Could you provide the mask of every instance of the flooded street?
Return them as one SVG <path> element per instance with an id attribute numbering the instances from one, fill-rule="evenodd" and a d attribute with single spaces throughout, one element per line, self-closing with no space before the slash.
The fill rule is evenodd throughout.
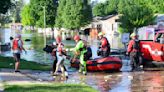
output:
<path id="1" fill-rule="evenodd" d="M 126 60 L 124 61 L 123 62 L 123 66 L 120 72 L 98 72 L 88 72 L 86 76 L 82 74 L 78 73 L 78 70 L 70 67 L 67 67 L 67 68 L 69 75 L 68 79 L 64 79 L 63 77 L 59 76 L 53 77 L 51 76 L 49 70 L 48 72 L 34 71 L 21 71 L 24 73 L 28 75 L 29 76 L 31 76 L 37 80 L 42 81 L 48 81 L 53 83 L 55 82 L 59 83 L 78 84 L 86 84 L 94 88 L 100 92 L 164 92 L 164 71 L 140 71 L 130 72 L 131 68 L 129 65 L 128 66 Z"/>
<path id="2" fill-rule="evenodd" d="M 69 79 L 65 82 L 68 83 L 78 83 L 87 84 L 95 88 L 101 92 L 164 92 L 164 71 L 143 71 L 129 72 L 130 70 L 130 65 L 126 66 L 125 65 L 123 66 L 125 70 L 122 69 L 122 72 L 110 73 L 98 72 L 94 73 L 92 72 L 87 74 L 87 76 L 81 75 L 83 74 L 75 73 L 70 74 Z"/>

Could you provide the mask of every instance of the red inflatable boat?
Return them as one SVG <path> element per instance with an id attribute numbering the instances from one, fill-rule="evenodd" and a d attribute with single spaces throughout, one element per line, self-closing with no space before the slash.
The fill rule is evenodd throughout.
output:
<path id="1" fill-rule="evenodd" d="M 122 60 L 121 59 L 117 57 L 109 56 L 110 57 L 100 58 L 95 59 L 91 60 L 88 60 L 87 63 L 87 70 L 90 71 L 110 71 L 111 70 L 120 71 L 120 70 L 122 66 Z M 79 61 L 78 60 L 72 63 L 71 62 L 71 66 L 75 68 L 79 68 Z"/>

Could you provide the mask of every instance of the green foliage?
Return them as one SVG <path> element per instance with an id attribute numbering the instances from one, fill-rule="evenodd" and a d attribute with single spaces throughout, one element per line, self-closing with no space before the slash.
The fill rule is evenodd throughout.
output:
<path id="1" fill-rule="evenodd" d="M 130 31 L 121 27 L 119 27 L 118 30 L 120 33 L 128 33 Z"/>
<path id="2" fill-rule="evenodd" d="M 10 17 L 5 15 L 0 15 L 0 20 L 1 26 L 6 27 L 5 24 L 7 24 L 11 22 L 10 19 Z"/>
<path id="3" fill-rule="evenodd" d="M 34 26 L 34 20 L 32 16 L 31 15 L 30 6 L 29 5 L 25 5 L 22 10 L 21 15 L 21 21 L 24 26 L 26 25 L 30 26 Z"/>
<path id="4" fill-rule="evenodd" d="M 105 10 L 105 14 L 108 15 L 113 14 L 117 14 L 117 12 L 118 6 L 117 8 L 119 1 L 120 0 L 107 0 L 107 4 Z"/>
<path id="5" fill-rule="evenodd" d="M 9 23 L 10 21 L 10 20 L 9 16 L 4 15 L 10 8 L 12 6 L 12 2 L 9 0 L 0 0 L 0 28 L 2 25 L 3 27 L 5 23 Z"/>
<path id="6" fill-rule="evenodd" d="M 163 15 L 164 11 L 164 0 L 149 0 L 151 4 L 153 7 L 154 12 L 157 13 L 162 13 Z"/>
<path id="7" fill-rule="evenodd" d="M 0 14 L 5 14 L 11 6 L 12 5 L 11 0 L 0 0 Z"/>
<path id="8" fill-rule="evenodd" d="M 16 23 L 21 22 L 21 18 L 20 14 L 24 4 L 23 1 L 24 0 L 17 0 L 19 1 L 14 1 L 12 6 L 11 7 L 10 11 L 11 15 L 11 18 L 14 19 L 14 22 L 18 22 Z"/>
<path id="9" fill-rule="evenodd" d="M 130 0 L 107 0 L 106 2 L 97 4 L 97 5 L 93 7 L 93 12 L 94 16 L 104 16 L 113 14 L 117 14 L 119 12 L 123 9 L 127 2 L 131 2 L 128 4 L 138 3 L 136 2 L 141 2 L 144 4 L 147 5 L 145 4 L 149 4 L 149 7 L 153 8 L 153 11 L 156 13 L 164 13 L 164 6 L 163 8 L 164 4 L 164 0 L 144 0 L 143 2 L 141 1 L 143 0 L 136 0 L 138 1 L 132 0 L 128 1 Z M 118 9 L 118 6 L 120 6 L 122 7 Z"/>
<path id="10" fill-rule="evenodd" d="M 75 0 L 77 1 L 73 0 L 67 0 L 66 3 L 67 1 L 65 8 L 64 17 L 63 21 L 64 19 L 64 27 L 70 29 L 78 29 L 79 28 L 81 24 L 80 23 L 82 19 L 82 15 L 83 17 L 81 10 L 82 12 L 83 7 L 82 2 L 82 0 Z"/>
<path id="11" fill-rule="evenodd" d="M 20 84 L 14 85 L 5 85 L 5 90 L 3 91 L 8 92 L 97 92 L 96 90 L 91 87 L 87 86 L 89 85 L 77 84 L 72 84 L 56 83 L 49 83 L 43 84 L 45 83 L 39 84 L 34 83 L 36 84 L 34 84 L 30 83 L 32 84 L 18 85 Z"/>
<path id="12" fill-rule="evenodd" d="M 55 26 L 59 28 L 62 28 L 64 24 L 64 19 L 63 21 L 64 17 L 63 15 L 64 11 L 64 8 L 66 4 L 66 0 L 59 0 L 59 5 L 57 9 L 57 16 L 55 22 Z"/>
<path id="13" fill-rule="evenodd" d="M 100 3 L 98 4 L 94 7 L 93 8 L 93 15 L 96 16 L 102 16 L 106 15 L 105 12 L 105 4 L 104 3 Z"/>
<path id="14" fill-rule="evenodd" d="M 153 10 L 153 6 L 152 8 L 151 5 L 147 0 L 121 0 L 119 4 L 119 13 L 123 15 L 120 16 L 121 27 L 125 30 L 128 30 L 129 32 L 133 32 L 133 29 L 136 28 L 137 28 L 151 24 L 152 24 L 155 18 Z"/>
<path id="15" fill-rule="evenodd" d="M 59 6 L 57 10 L 57 15 L 56 24 L 55 26 L 59 27 L 57 28 L 61 28 L 61 27 L 73 30 L 75 29 L 79 29 L 79 28 L 84 26 L 88 24 L 88 22 L 89 24 L 92 18 L 91 6 L 89 4 L 89 0 L 59 0 Z"/>
<path id="16" fill-rule="evenodd" d="M 88 24 L 92 21 L 92 8 L 90 4 L 90 0 L 83 0 L 83 8 L 82 12 L 83 16 L 82 17 L 82 21 L 81 19 L 82 23 L 80 24 L 83 24 L 79 27 L 83 26 L 82 27 Z"/>
<path id="17" fill-rule="evenodd" d="M 32 17 L 34 20 L 35 25 L 39 27 L 44 27 L 44 6 L 45 8 L 46 22 L 46 26 L 51 27 L 53 27 L 55 23 L 56 14 L 57 4 L 54 3 L 53 0 L 30 0 L 30 11 L 31 11 L 30 13 Z"/>
<path id="18" fill-rule="evenodd" d="M 104 16 L 113 14 L 117 14 L 117 8 L 118 10 L 117 6 L 119 2 L 119 0 L 107 0 L 106 2 L 97 4 L 97 5 L 93 7 L 93 12 L 94 16 Z"/>

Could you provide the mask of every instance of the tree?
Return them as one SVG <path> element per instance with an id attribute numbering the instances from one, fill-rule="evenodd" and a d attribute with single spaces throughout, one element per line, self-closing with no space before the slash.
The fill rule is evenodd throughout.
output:
<path id="1" fill-rule="evenodd" d="M 106 2 L 97 4 L 97 5 L 93 7 L 93 12 L 94 16 L 105 16 L 113 14 L 117 14 L 118 12 L 117 13 L 118 6 L 117 8 L 119 1 L 120 0 L 107 0 Z"/>
<path id="2" fill-rule="evenodd" d="M 90 0 L 83 0 L 84 5 L 83 6 L 83 12 L 82 10 L 83 15 L 82 22 L 82 26 L 81 24 L 82 27 L 88 24 L 92 21 L 92 8 L 90 4 Z"/>
<path id="3" fill-rule="evenodd" d="M 79 29 L 79 28 L 84 26 L 88 24 L 92 19 L 92 12 L 91 7 L 89 3 L 90 3 L 90 0 L 59 0 L 59 6 L 57 12 L 56 26 L 60 28 L 62 27 L 65 28 L 73 30 L 75 29 Z"/>
<path id="4" fill-rule="evenodd" d="M 12 4 L 11 1 L 12 0 L 0 0 L 0 14 L 3 13 L 1 14 L 5 14 L 8 10 Z"/>
<path id="5" fill-rule="evenodd" d="M 10 12 L 11 16 L 14 20 L 14 22 L 21 22 L 21 18 L 20 14 L 24 4 L 23 1 L 24 0 L 17 0 L 19 1 L 14 1 L 12 6 L 11 7 Z"/>
<path id="6" fill-rule="evenodd" d="M 149 1 L 147 0 L 121 0 L 119 3 L 119 13 L 121 14 L 120 19 L 121 24 L 120 26 L 124 29 L 123 32 L 128 32 L 132 33 L 135 28 L 137 29 L 137 28 L 151 24 L 152 24 L 155 18 L 153 9 Z"/>
<path id="7" fill-rule="evenodd" d="M 113 14 L 117 14 L 118 12 L 117 13 L 118 6 L 117 8 L 119 1 L 120 0 L 108 0 L 105 2 L 107 2 L 105 6 L 105 14 L 108 15 Z"/>
<path id="8" fill-rule="evenodd" d="M 4 24 L 12 22 L 10 21 L 10 17 L 7 15 L 2 15 L 4 14 L 0 15 L 0 23 L 1 25 L 0 26 L 4 26 Z"/>
<path id="9" fill-rule="evenodd" d="M 53 27 L 55 23 L 56 13 L 57 8 L 57 4 L 53 2 L 55 1 L 53 0 L 30 0 L 30 6 L 31 16 L 33 17 L 35 25 L 39 27 L 44 27 L 44 6 L 45 8 L 46 22 L 46 26 L 51 27 Z"/>
<path id="10" fill-rule="evenodd" d="M 154 8 L 155 9 L 153 9 L 155 13 L 159 13 L 163 14 L 164 12 L 164 0 L 150 0 L 151 4 Z"/>
<path id="11" fill-rule="evenodd" d="M 34 26 L 34 21 L 33 16 L 32 18 L 30 11 L 31 13 L 30 8 L 30 6 L 29 5 L 25 5 L 22 10 L 21 13 L 21 21 L 24 26 L 28 26 L 26 25 L 30 26 Z"/>
<path id="12" fill-rule="evenodd" d="M 105 16 L 106 15 L 105 12 L 105 4 L 104 3 L 101 3 L 97 4 L 97 5 L 93 7 L 93 15 L 96 16 Z"/>
<path id="13" fill-rule="evenodd" d="M 64 20 L 63 16 L 64 8 L 66 4 L 66 0 L 59 0 L 59 4 L 57 10 L 57 14 L 55 22 L 55 26 L 59 28 L 62 28 L 64 24 L 64 22 L 63 18 Z"/>

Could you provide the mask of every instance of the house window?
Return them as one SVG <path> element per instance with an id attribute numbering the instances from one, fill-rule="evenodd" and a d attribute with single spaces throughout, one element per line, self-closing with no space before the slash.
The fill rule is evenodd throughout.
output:
<path id="1" fill-rule="evenodd" d="M 101 31 L 102 27 L 102 24 L 98 24 L 97 27 L 98 31 Z"/>

